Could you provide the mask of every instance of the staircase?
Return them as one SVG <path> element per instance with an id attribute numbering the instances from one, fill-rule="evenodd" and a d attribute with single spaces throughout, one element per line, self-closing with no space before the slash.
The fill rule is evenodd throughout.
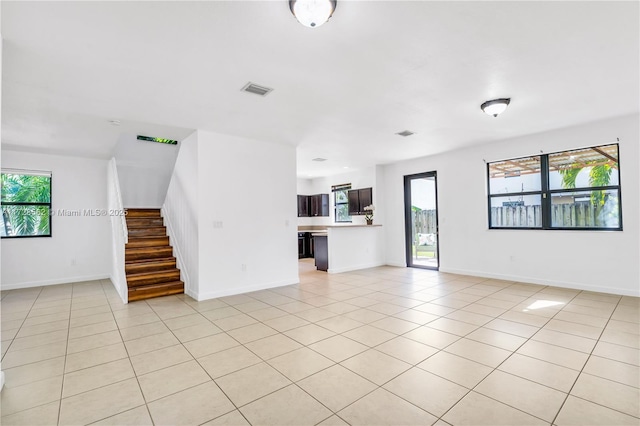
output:
<path id="1" fill-rule="evenodd" d="M 176 266 L 176 262 L 159 209 L 127 209 L 126 219 L 128 231 L 128 242 L 125 246 L 125 270 L 128 288 L 128 302 L 161 296 L 184 293 L 184 284 L 180 279 L 180 272 Z"/>

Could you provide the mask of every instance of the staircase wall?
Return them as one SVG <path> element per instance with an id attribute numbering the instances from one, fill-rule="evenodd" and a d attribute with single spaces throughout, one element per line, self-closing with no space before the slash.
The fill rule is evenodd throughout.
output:
<path id="1" fill-rule="evenodd" d="M 292 146 L 215 133 L 200 131 L 198 149 L 200 193 L 199 203 L 200 219 L 200 298 L 205 299 L 298 283 L 296 148 Z"/>
<path id="2" fill-rule="evenodd" d="M 201 300 L 298 283 L 296 179 L 296 147 L 202 131 L 198 131 L 183 141 L 163 208 L 163 215 L 185 283 L 185 292 L 196 299 Z"/>
<path id="3" fill-rule="evenodd" d="M 125 216 L 116 214 L 110 215 L 112 250 L 112 259 L 110 279 L 121 298 L 124 304 L 128 302 L 128 291 L 125 273 L 125 245 L 127 242 L 127 228 Z M 108 162 L 107 173 L 108 199 L 108 206 L 110 211 L 124 212 L 120 190 L 120 186 L 115 157 Z"/>
<path id="4" fill-rule="evenodd" d="M 185 284 L 185 293 L 194 298 L 198 299 L 199 289 L 199 244 L 198 189 L 200 185 L 198 170 L 198 143 L 197 132 L 195 132 L 180 143 L 180 148 L 162 209 L 162 214 L 167 231 L 170 238 L 181 274 L 182 280 Z"/>

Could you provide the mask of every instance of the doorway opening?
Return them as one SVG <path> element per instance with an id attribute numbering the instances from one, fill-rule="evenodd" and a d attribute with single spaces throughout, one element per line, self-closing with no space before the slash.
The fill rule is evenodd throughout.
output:
<path id="1" fill-rule="evenodd" d="M 406 258 L 408 267 L 414 267 L 438 270 L 439 266 L 439 244 L 437 204 L 437 182 L 436 171 L 404 176 L 405 202 Z"/>

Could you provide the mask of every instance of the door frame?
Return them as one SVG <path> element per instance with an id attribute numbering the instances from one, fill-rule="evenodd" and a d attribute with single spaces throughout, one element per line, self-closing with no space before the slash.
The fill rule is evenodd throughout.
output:
<path id="1" fill-rule="evenodd" d="M 404 176 L 404 198 L 405 220 L 405 239 L 406 261 L 407 267 L 410 267 L 433 270 L 439 270 L 440 264 L 440 255 L 439 250 L 440 246 L 439 231 L 439 219 L 438 196 L 438 186 L 437 171 L 431 171 L 414 174 Z M 436 254 L 438 261 L 438 266 L 435 267 L 422 265 L 417 265 L 413 264 L 413 250 L 412 246 L 413 240 L 411 221 L 411 187 L 410 182 L 414 179 L 427 178 L 433 176 L 435 185 L 436 226 Z"/>

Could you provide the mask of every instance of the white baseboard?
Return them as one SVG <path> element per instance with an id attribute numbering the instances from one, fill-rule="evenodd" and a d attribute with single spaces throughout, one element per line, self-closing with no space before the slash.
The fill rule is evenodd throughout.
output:
<path id="1" fill-rule="evenodd" d="M 549 280 L 532 277 L 513 275 L 488 273 L 483 271 L 479 271 L 440 267 L 439 271 L 448 273 L 481 277 L 497 279 L 501 280 L 543 285 L 589 291 L 640 297 L 640 290 L 635 291 L 627 289 L 614 287 L 596 286 L 583 283 L 562 281 Z"/>
<path id="2" fill-rule="evenodd" d="M 402 267 L 407 267 L 406 262 L 402 262 L 398 261 L 399 262 L 393 261 L 389 261 L 385 263 L 387 266 Z"/>
<path id="3" fill-rule="evenodd" d="M 198 300 L 198 296 L 196 292 L 195 292 L 190 289 L 186 288 L 186 285 L 183 293 L 195 300 Z"/>
<path id="4" fill-rule="evenodd" d="M 262 290 L 280 287 L 299 283 L 299 278 L 295 279 L 287 280 L 277 282 L 263 283 L 253 285 L 244 287 L 226 289 L 217 291 L 212 291 L 204 293 L 192 294 L 187 294 L 196 300 L 201 301 L 222 297 L 229 296 Z"/>
<path id="5" fill-rule="evenodd" d="M 48 280 L 28 282 L 19 283 L 11 284 L 2 284 L 0 288 L 2 290 L 8 290 L 21 289 L 42 286 L 48 286 L 53 285 L 73 283 L 87 281 L 101 280 L 106 279 L 110 279 L 110 276 L 107 274 L 103 274 L 99 275 L 81 276 L 63 278 Z"/>

